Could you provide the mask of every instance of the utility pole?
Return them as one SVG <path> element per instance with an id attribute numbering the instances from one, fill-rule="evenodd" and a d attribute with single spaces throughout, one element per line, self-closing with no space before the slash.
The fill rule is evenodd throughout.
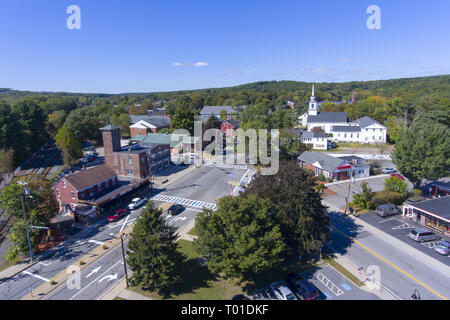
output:
<path id="1" fill-rule="evenodd" d="M 354 168 L 352 167 L 350 180 L 349 182 L 348 191 L 346 199 L 346 204 L 344 214 L 345 215 L 347 214 L 347 210 L 349 199 L 351 187 L 352 181 L 353 183 L 354 175 Z"/>
<path id="2" fill-rule="evenodd" d="M 127 265 L 126 267 L 125 253 L 123 239 L 123 234 L 121 234 L 121 243 L 123 259 L 125 273 L 126 285 L 128 288 L 129 286 L 128 280 Z"/>

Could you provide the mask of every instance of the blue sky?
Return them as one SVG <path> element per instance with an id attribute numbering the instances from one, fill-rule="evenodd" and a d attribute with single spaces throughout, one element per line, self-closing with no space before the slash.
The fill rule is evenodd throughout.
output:
<path id="1" fill-rule="evenodd" d="M 117 93 L 164 91 L 228 86 L 263 80 L 292 80 L 318 82 L 328 81 L 333 82 L 385 79 L 450 73 L 450 19 L 450 0 L 421 1 L 417 0 L 218 0 L 94 0 L 2 0 L 0 6 L 0 87 L 28 90 Z M 74 4 L 81 8 L 81 30 L 70 30 L 66 28 L 67 7 Z M 381 8 L 381 30 L 370 30 L 366 27 L 367 7 L 374 4 Z"/>

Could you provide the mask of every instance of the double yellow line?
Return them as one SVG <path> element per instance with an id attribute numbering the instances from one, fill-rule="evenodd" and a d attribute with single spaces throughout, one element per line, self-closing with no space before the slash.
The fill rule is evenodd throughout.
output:
<path id="1" fill-rule="evenodd" d="M 405 271 L 395 265 L 378 254 L 365 246 L 356 240 L 334 227 L 331 227 L 336 231 L 352 241 L 375 256 L 394 268 L 402 273 L 422 286 L 430 291 L 444 300 L 448 300 L 448 298 L 439 293 L 427 285 L 417 279 Z"/>

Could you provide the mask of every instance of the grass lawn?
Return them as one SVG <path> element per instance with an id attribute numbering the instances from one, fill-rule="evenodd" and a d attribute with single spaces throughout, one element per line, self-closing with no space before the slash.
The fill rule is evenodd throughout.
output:
<path id="1" fill-rule="evenodd" d="M 338 263 L 333 259 L 329 258 L 326 258 L 325 261 L 327 262 L 334 268 L 350 280 L 356 285 L 361 288 L 364 284 L 363 282 L 362 282 L 356 277 L 346 269 Z"/>
<path id="2" fill-rule="evenodd" d="M 206 267 L 200 266 L 196 260 L 198 256 L 194 250 L 192 242 L 184 240 L 178 241 L 180 250 L 187 258 L 187 262 L 184 264 L 182 277 L 184 281 L 175 287 L 170 297 L 164 297 L 154 292 L 147 291 L 141 287 L 134 287 L 129 290 L 131 290 L 149 297 L 153 299 L 195 300 L 230 300 L 234 295 L 242 293 L 242 290 L 240 286 L 235 284 L 230 280 L 226 280 L 222 278 L 212 275 Z"/>
<path id="3" fill-rule="evenodd" d="M 198 236 L 198 234 L 196 230 L 196 229 L 195 225 L 188 233 L 189 235 Z"/>
<path id="4" fill-rule="evenodd" d="M 4 260 L 0 262 L 0 271 L 2 271 L 9 268 L 10 267 L 11 267 L 15 264 L 13 263 L 9 263 Z"/>

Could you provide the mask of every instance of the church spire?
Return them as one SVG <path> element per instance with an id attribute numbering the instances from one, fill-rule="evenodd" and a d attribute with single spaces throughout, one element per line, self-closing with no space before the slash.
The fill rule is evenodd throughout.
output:
<path id="1" fill-rule="evenodd" d="M 311 102 L 314 102 L 315 100 L 315 86 L 313 83 L 312 90 Z"/>
<path id="2" fill-rule="evenodd" d="M 315 97 L 315 86 L 313 83 L 312 90 L 312 96 Z"/>

